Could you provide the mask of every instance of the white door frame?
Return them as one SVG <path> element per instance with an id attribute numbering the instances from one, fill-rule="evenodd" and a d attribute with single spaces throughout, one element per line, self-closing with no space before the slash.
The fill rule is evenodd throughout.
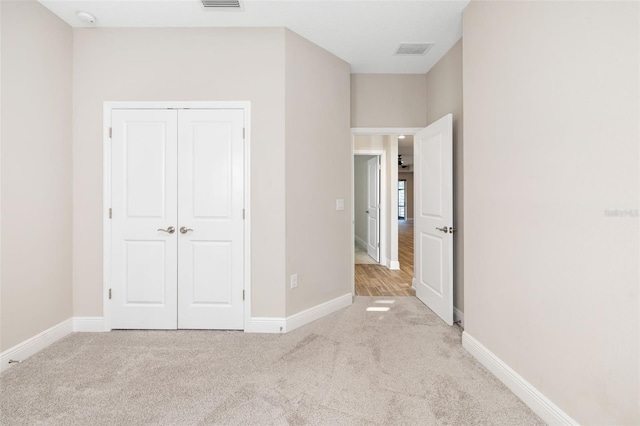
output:
<path id="1" fill-rule="evenodd" d="M 380 229 L 380 264 L 383 258 L 389 261 L 386 257 L 386 223 L 387 219 L 386 210 L 387 205 L 386 188 L 387 173 L 386 168 L 386 151 L 382 150 L 355 150 L 355 136 L 386 135 L 413 135 L 423 128 L 351 128 L 351 140 L 352 156 L 351 167 L 351 199 L 353 205 L 355 199 L 354 190 L 354 165 L 355 155 L 381 155 L 381 192 L 380 205 L 381 211 L 380 218 L 381 222 Z M 351 263 L 352 295 L 355 295 L 355 251 L 353 247 L 355 239 L 355 209 L 353 208 L 351 214 L 351 253 Z M 395 219 L 397 222 L 397 214 Z"/>
<path id="2" fill-rule="evenodd" d="M 245 210 L 244 231 L 244 289 L 245 293 L 244 306 L 244 324 L 245 330 L 250 323 L 251 315 L 251 239 L 250 178 L 251 128 L 250 101 L 214 101 L 174 102 L 170 101 L 164 102 L 147 101 L 139 102 L 108 102 L 103 103 L 103 309 L 104 331 L 111 331 L 111 312 L 109 300 L 109 290 L 111 286 L 110 270 L 111 266 L 111 221 L 109 217 L 109 210 L 111 206 L 111 139 L 110 135 L 111 121 L 111 112 L 115 109 L 239 109 L 244 111 L 245 124 L 244 177 L 244 206 Z"/>

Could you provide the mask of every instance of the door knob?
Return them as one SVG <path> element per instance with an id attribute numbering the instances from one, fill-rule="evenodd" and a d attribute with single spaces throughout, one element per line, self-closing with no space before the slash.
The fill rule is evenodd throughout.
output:
<path id="1" fill-rule="evenodd" d="M 181 232 L 179 233 L 185 234 L 190 231 L 193 231 L 193 229 L 187 228 L 183 226 L 184 227 L 181 227 L 179 231 Z"/>
<path id="2" fill-rule="evenodd" d="M 448 229 L 447 227 L 443 227 L 441 228 L 438 227 L 434 228 L 445 233 L 448 233 Z"/>
<path id="3" fill-rule="evenodd" d="M 166 229 L 158 229 L 158 231 L 167 232 L 165 233 L 173 234 L 175 232 L 175 228 L 172 226 L 170 226 Z"/>
<path id="4" fill-rule="evenodd" d="M 366 213 L 369 214 L 369 210 L 366 210 Z"/>

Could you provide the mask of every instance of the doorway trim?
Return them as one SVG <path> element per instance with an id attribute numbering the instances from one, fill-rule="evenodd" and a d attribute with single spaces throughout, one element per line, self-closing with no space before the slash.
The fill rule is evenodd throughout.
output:
<path id="1" fill-rule="evenodd" d="M 244 191 L 243 198 L 245 215 L 243 231 L 244 273 L 243 281 L 244 289 L 244 330 L 246 330 L 251 321 L 251 229 L 250 186 L 251 120 L 250 111 L 251 103 L 247 101 L 152 101 L 104 101 L 103 106 L 103 263 L 103 331 L 111 331 L 111 307 L 109 301 L 109 290 L 111 286 L 111 221 L 109 215 L 109 211 L 111 204 L 111 114 L 114 109 L 229 109 L 243 110 L 245 123 L 244 148 Z"/>
<path id="2" fill-rule="evenodd" d="M 387 197 L 386 196 L 386 152 L 383 150 L 355 150 L 355 137 L 360 136 L 383 135 L 413 135 L 423 128 L 422 127 L 414 128 L 389 128 L 381 127 L 379 128 L 351 128 L 351 194 L 352 204 L 355 199 L 354 190 L 354 165 L 355 155 L 380 155 L 372 151 L 382 152 L 381 161 L 381 191 L 385 191 L 381 193 L 381 215 L 384 219 L 381 225 L 381 252 L 380 259 L 384 258 L 390 262 L 386 257 L 386 208 Z M 355 297 L 355 250 L 351 247 L 351 267 L 352 293 Z M 351 245 L 355 243 L 355 211 L 353 207 L 351 214 Z M 389 267 L 394 267 L 399 270 L 399 263 L 396 265 L 389 264 Z"/>

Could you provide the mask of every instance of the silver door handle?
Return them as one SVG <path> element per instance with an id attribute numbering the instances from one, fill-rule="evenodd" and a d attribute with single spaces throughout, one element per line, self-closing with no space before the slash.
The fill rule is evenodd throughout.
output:
<path id="1" fill-rule="evenodd" d="M 187 228 L 183 226 L 179 229 L 180 233 L 185 234 L 190 231 L 193 231 L 193 229 Z"/>
<path id="2" fill-rule="evenodd" d="M 443 227 L 441 228 L 438 227 L 434 228 L 445 233 L 448 233 L 448 229 L 447 227 Z"/>
<path id="3" fill-rule="evenodd" d="M 173 234 L 175 232 L 175 228 L 172 226 L 170 226 L 166 229 L 159 229 L 156 231 L 160 231 L 165 232 L 171 234 Z"/>

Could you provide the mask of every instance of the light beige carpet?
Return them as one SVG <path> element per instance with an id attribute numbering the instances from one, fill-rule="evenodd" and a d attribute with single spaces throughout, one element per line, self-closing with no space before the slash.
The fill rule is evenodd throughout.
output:
<path id="1" fill-rule="evenodd" d="M 352 306 L 285 335 L 246 334 L 242 332 L 186 331 L 116 331 L 108 333 L 75 333 L 0 375 L 0 423 L 4 425 L 39 424 L 63 425 L 220 424 L 255 425 L 346 425 L 373 424 L 468 425 L 473 424 L 518 425 L 543 424 L 531 411 L 460 346 L 460 329 L 447 326 L 414 297 L 395 298 L 392 305 L 375 303 L 383 298 L 357 297 Z M 390 306 L 389 312 L 367 312 L 369 306 Z"/>

